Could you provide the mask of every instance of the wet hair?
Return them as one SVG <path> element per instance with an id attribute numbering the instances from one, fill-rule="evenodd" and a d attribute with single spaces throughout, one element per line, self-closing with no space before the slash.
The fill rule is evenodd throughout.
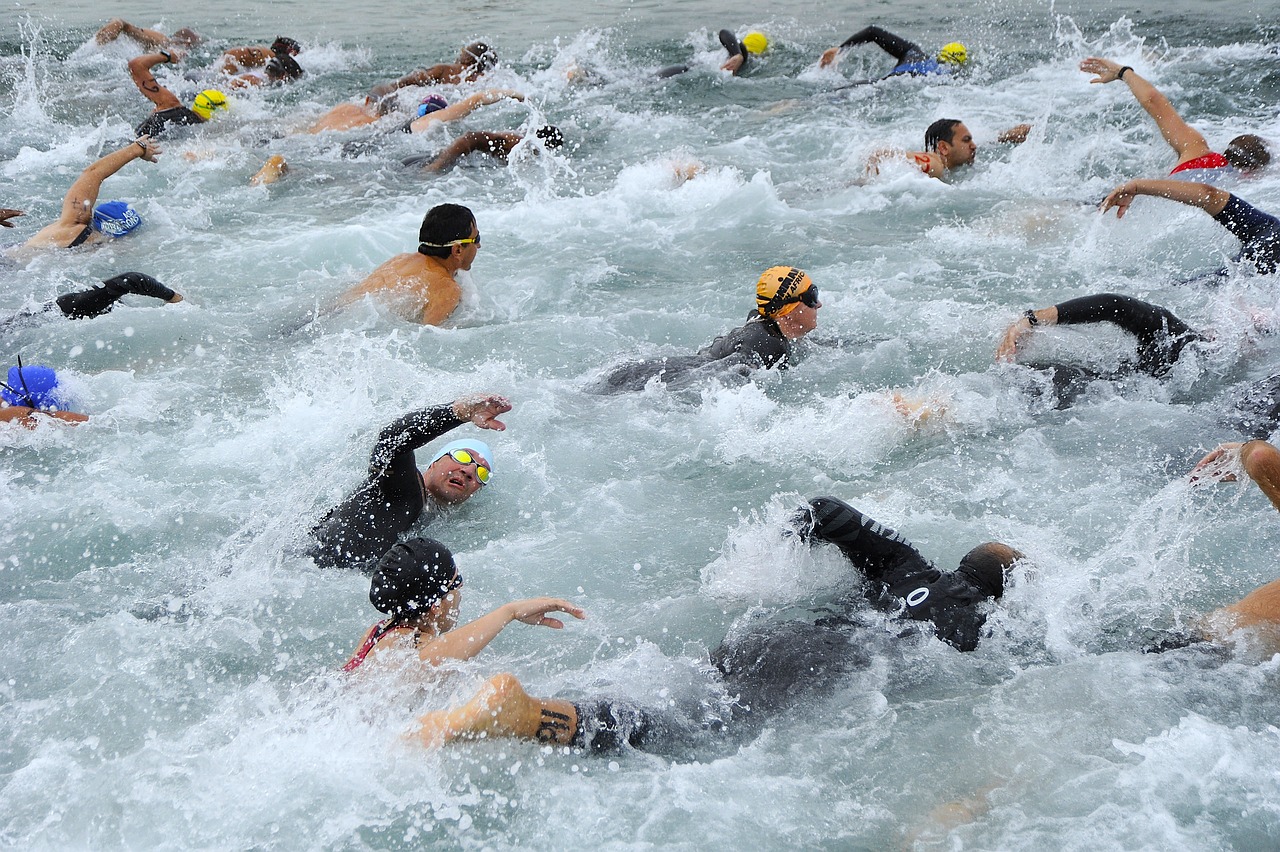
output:
<path id="1" fill-rule="evenodd" d="M 170 36 L 170 40 L 175 43 L 190 47 L 197 45 L 203 40 L 201 36 L 191 28 L 184 27 L 178 29 Z"/>
<path id="2" fill-rule="evenodd" d="M 1230 165 L 1241 171 L 1251 171 L 1264 167 L 1270 163 L 1271 157 L 1267 144 L 1262 138 L 1252 134 L 1243 134 L 1231 140 L 1224 152 L 1224 157 Z"/>
<path id="3" fill-rule="evenodd" d="M 1007 572 L 1016 561 L 1026 557 L 1021 552 L 1000 542 L 987 542 L 973 548 L 962 559 L 957 572 L 970 580 L 981 590 L 993 598 L 1000 598 L 1004 590 Z"/>
<path id="4" fill-rule="evenodd" d="M 925 131 L 925 150 L 930 151 L 937 151 L 938 144 L 944 141 L 951 145 L 953 140 L 955 127 L 961 124 L 961 120 L 955 119 L 939 119 L 931 124 Z"/>
<path id="5" fill-rule="evenodd" d="M 477 74 L 485 73 L 495 65 L 497 61 L 496 51 L 484 42 L 476 41 L 465 46 L 460 57 L 461 64 L 465 66 L 473 66 Z"/>
<path id="6" fill-rule="evenodd" d="M 301 52 L 301 46 L 299 42 L 294 39 L 282 36 L 278 36 L 270 47 L 271 51 L 278 56 L 282 54 L 294 56 Z"/>
<path id="7" fill-rule="evenodd" d="M 550 125 L 546 125 L 537 129 L 534 136 L 543 141 L 544 146 L 548 149 L 555 149 L 561 147 L 564 141 L 562 132 L 557 127 Z"/>
<path id="8" fill-rule="evenodd" d="M 276 55 L 266 63 L 264 71 L 268 80 L 273 83 L 291 81 L 300 78 L 304 73 L 303 69 L 291 56 L 282 53 Z"/>
<path id="9" fill-rule="evenodd" d="M 461 205 L 446 203 L 431 208 L 424 217 L 419 232 L 419 253 L 428 256 L 445 258 L 450 256 L 452 247 L 446 244 L 456 240 L 469 238 L 472 227 L 475 223 L 475 217 L 470 209 Z"/>
<path id="10" fill-rule="evenodd" d="M 463 584 L 451 551 L 444 544 L 432 539 L 414 538 L 395 545 L 380 558 L 372 574 L 369 599 L 376 608 L 398 622 L 409 620 L 434 606 L 450 592 Z"/>

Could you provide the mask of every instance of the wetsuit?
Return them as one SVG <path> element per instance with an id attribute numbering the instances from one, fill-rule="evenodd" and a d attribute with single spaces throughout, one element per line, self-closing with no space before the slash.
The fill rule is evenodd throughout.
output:
<path id="1" fill-rule="evenodd" d="M 839 46 L 841 50 L 866 43 L 873 42 L 896 59 L 897 64 L 883 79 L 894 76 L 909 75 L 950 74 L 950 67 L 926 55 L 918 45 L 873 25 L 856 33 Z"/>
<path id="2" fill-rule="evenodd" d="M 749 370 L 775 367 L 784 370 L 792 354 L 792 344 L 782 333 L 775 320 L 764 318 L 753 310 L 746 324 L 716 339 L 693 355 L 668 357 L 624 364 L 614 370 L 593 388 L 598 393 L 615 393 L 641 390 L 653 377 L 661 377 L 669 384 L 690 377 L 697 369 L 714 365 L 718 371 L 738 367 Z"/>
<path id="3" fill-rule="evenodd" d="M 205 121 L 200 115 L 186 107 L 180 106 L 154 112 L 137 127 L 134 133 L 138 136 L 148 136 L 154 139 L 160 137 L 171 126 L 185 126 L 201 124 Z"/>
<path id="4" fill-rule="evenodd" d="M 1236 260 L 1245 260 L 1251 262 L 1260 274 L 1273 274 L 1280 265 L 1280 219 L 1261 211 L 1232 194 L 1223 210 L 1213 218 L 1241 241 L 1242 249 Z"/>
<path id="5" fill-rule="evenodd" d="M 1180 164 L 1172 169 L 1169 174 L 1174 175 L 1187 171 L 1196 170 L 1224 169 L 1229 167 L 1229 163 L 1223 155 L 1215 152 L 1211 152 Z"/>
<path id="6" fill-rule="evenodd" d="M 428 503 L 414 454 L 415 450 L 465 422 L 458 419 L 450 404 L 410 412 L 382 430 L 372 452 L 366 480 L 351 496 L 329 511 L 311 531 L 314 542 L 308 553 L 320 567 L 342 567 L 372 570 L 374 562 L 396 543 L 400 534 L 410 529 Z"/>
<path id="7" fill-rule="evenodd" d="M 174 291 L 149 275 L 137 272 L 126 272 L 104 281 L 102 286 L 96 286 L 84 291 L 64 294 L 36 309 L 22 312 L 0 320 L 0 331 L 6 331 L 11 328 L 33 324 L 35 318 L 52 312 L 56 308 L 69 319 L 80 319 L 96 317 L 109 312 L 120 298 L 128 294 L 142 295 L 169 301 L 176 295 Z M 33 320 L 30 324 L 25 320 Z"/>
<path id="8" fill-rule="evenodd" d="M 750 54 L 747 49 L 730 30 L 723 29 L 718 32 L 719 40 L 726 50 L 730 58 L 736 55 L 743 57 L 743 62 L 734 75 L 739 75 L 745 71 L 750 61 Z M 656 75 L 659 79 L 666 79 L 689 71 L 692 67 L 687 64 L 678 64 L 661 68 Z"/>
<path id="9" fill-rule="evenodd" d="M 1116 294 L 1106 293 L 1069 300 L 1056 305 L 1058 314 L 1057 325 L 1064 325 L 1109 322 L 1137 337 L 1138 361 L 1136 369 L 1157 377 L 1164 376 L 1179 358 L 1186 344 L 1205 339 L 1165 308 L 1130 297 Z"/>

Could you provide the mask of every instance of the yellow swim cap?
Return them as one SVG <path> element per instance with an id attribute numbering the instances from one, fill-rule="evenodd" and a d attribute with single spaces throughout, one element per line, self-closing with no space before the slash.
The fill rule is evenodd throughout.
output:
<path id="1" fill-rule="evenodd" d="M 767 37 L 763 34 L 757 31 L 753 31 L 744 36 L 741 41 L 742 45 L 747 49 L 749 53 L 758 55 L 764 53 L 768 47 L 769 43 Z"/>
<path id="2" fill-rule="evenodd" d="M 955 41 L 944 46 L 940 51 L 937 57 L 938 61 L 952 64 L 961 65 L 967 62 L 968 57 L 966 47 L 961 43 Z"/>
<path id="3" fill-rule="evenodd" d="M 195 97 L 191 110 L 205 120 L 209 120 L 216 109 L 230 109 L 226 96 L 218 90 L 209 89 L 201 92 Z"/>
<path id="4" fill-rule="evenodd" d="M 798 296 L 813 287 L 812 281 L 804 271 L 793 267 L 777 266 L 768 269 L 762 274 L 757 283 L 757 310 L 763 317 L 774 318 L 783 316 L 794 310 L 799 303 Z"/>

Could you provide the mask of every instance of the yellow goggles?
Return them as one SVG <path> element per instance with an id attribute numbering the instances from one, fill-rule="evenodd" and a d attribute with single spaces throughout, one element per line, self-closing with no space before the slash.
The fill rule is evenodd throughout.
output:
<path id="1" fill-rule="evenodd" d="M 487 484 L 491 477 L 491 470 L 469 452 L 463 449 L 459 449 L 450 451 L 446 454 L 456 462 L 463 465 L 471 464 L 475 465 L 475 474 L 478 481 L 483 485 Z"/>

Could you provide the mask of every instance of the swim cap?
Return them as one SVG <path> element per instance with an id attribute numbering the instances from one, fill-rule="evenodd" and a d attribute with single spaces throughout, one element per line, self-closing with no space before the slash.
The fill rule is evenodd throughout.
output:
<path id="1" fill-rule="evenodd" d="M 218 90 L 209 89 L 201 92 L 195 97 L 191 110 L 205 120 L 209 120 L 216 109 L 230 109 L 226 96 Z"/>
<path id="2" fill-rule="evenodd" d="M 537 129 L 535 136 L 542 141 L 547 149 L 555 149 L 560 148 L 563 144 L 563 134 L 558 128 L 552 125 L 546 125 Z"/>
<path id="3" fill-rule="evenodd" d="M 270 50 L 277 55 L 283 53 L 294 56 L 301 52 L 301 46 L 299 42 L 294 39 L 282 36 L 278 36 L 274 42 L 270 45 Z"/>
<path id="4" fill-rule="evenodd" d="M 369 599 L 378 610 L 398 619 L 411 617 L 428 609 L 437 603 L 448 593 L 463 583 L 452 554 L 446 546 L 435 540 L 423 538 L 414 538 L 395 545 L 378 561 L 372 575 Z"/>
<path id="5" fill-rule="evenodd" d="M 767 37 L 763 34 L 754 30 L 742 38 L 741 43 L 750 53 L 759 55 L 765 52 L 769 44 Z"/>
<path id="6" fill-rule="evenodd" d="M 440 95 L 436 94 L 431 94 L 422 99 L 417 109 L 417 116 L 421 117 L 434 112 L 445 108 L 449 105 L 446 99 Z"/>
<path id="7" fill-rule="evenodd" d="M 1003 594 L 1007 573 L 1014 563 L 1026 556 L 1017 550 L 999 542 L 987 542 L 972 549 L 962 559 L 957 572 L 970 580 L 973 584 L 987 595 L 999 599 Z"/>
<path id="8" fill-rule="evenodd" d="M 127 234 L 141 225 L 142 221 L 137 211 L 124 201 L 115 200 L 99 204 L 94 210 L 92 220 L 92 227 L 101 233 L 117 238 Z"/>
<path id="9" fill-rule="evenodd" d="M 492 472 L 494 464 L 494 456 L 488 444 L 480 439 L 464 439 L 451 442 L 442 447 L 432 459 L 432 463 L 439 460 L 452 451 L 463 449 L 468 450 L 484 459 Z"/>
<path id="10" fill-rule="evenodd" d="M 955 41 L 944 46 L 940 51 L 937 57 L 938 61 L 952 64 L 961 65 L 967 62 L 968 57 L 966 47 L 961 43 Z"/>
<path id="11" fill-rule="evenodd" d="M 0 387 L 0 396 L 7 404 L 42 409 L 59 407 L 61 403 L 57 393 L 58 381 L 55 371 L 47 366 L 30 365 L 9 367 L 4 385 Z"/>
<path id="12" fill-rule="evenodd" d="M 777 266 L 764 271 L 757 283 L 757 309 L 760 315 L 771 318 L 777 318 L 785 315 L 794 310 L 798 303 L 789 301 L 812 287 L 813 283 L 804 271 L 793 267 Z"/>

